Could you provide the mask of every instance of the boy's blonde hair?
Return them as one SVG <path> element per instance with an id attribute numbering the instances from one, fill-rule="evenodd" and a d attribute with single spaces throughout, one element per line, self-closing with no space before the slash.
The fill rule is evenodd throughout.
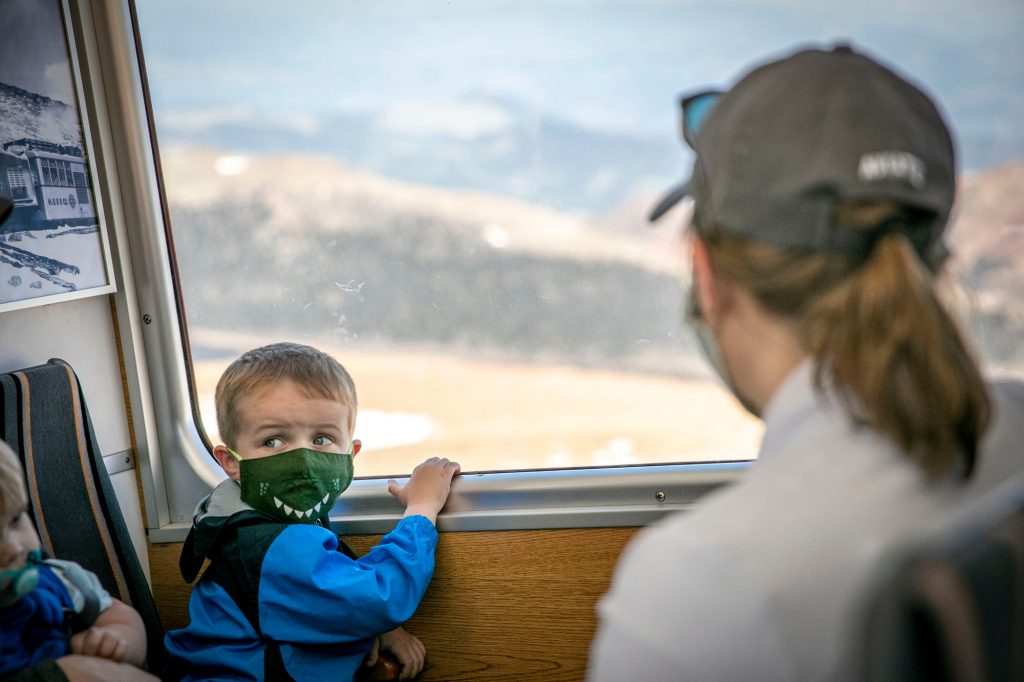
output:
<path id="1" fill-rule="evenodd" d="M 239 405 L 242 398 L 255 393 L 267 386 L 287 380 L 291 380 L 315 396 L 335 400 L 349 408 L 349 431 L 353 429 L 358 405 L 356 390 L 351 376 L 339 362 L 329 355 L 310 346 L 287 342 L 282 342 L 264 346 L 248 351 L 231 363 L 219 380 L 215 394 L 216 413 L 220 438 L 230 447 L 235 447 L 240 424 Z"/>
<path id="2" fill-rule="evenodd" d="M 19 459 L 11 447 L 0 439 L 0 512 L 6 513 L 15 508 L 23 507 L 27 502 L 27 495 L 25 487 L 24 474 Z"/>

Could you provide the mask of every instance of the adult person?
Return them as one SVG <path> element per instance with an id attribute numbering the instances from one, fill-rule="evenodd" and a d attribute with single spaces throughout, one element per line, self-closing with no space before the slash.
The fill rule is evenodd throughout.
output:
<path id="1" fill-rule="evenodd" d="M 730 389 L 748 409 L 765 420 L 765 431 L 758 458 L 740 482 L 702 500 L 694 511 L 674 516 L 638 534 L 622 557 L 608 595 L 602 600 L 588 677 L 592 680 L 833 680 L 845 677 L 840 663 L 856 601 L 881 553 L 930 531 L 963 502 L 1022 465 L 1021 456 L 1002 445 L 1024 438 L 1024 385 L 986 384 L 958 327 L 939 299 L 937 276 L 949 253 L 942 239 L 956 193 L 953 139 L 934 104 L 920 89 L 868 57 L 842 45 L 831 50 L 805 50 L 753 70 L 726 93 L 704 93 L 683 100 L 684 137 L 696 154 L 691 180 L 656 208 L 654 219 L 687 194 L 694 196 L 691 306 L 706 353 Z"/>

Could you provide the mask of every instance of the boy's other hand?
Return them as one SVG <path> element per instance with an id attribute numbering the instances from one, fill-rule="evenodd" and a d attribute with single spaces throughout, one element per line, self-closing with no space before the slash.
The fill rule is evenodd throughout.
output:
<path id="1" fill-rule="evenodd" d="M 128 645 L 125 639 L 112 629 L 103 627 L 94 626 L 72 636 L 70 641 L 72 653 L 102 658 L 117 662 L 123 662 Z"/>
<path id="2" fill-rule="evenodd" d="M 372 667 L 378 663 L 380 647 L 380 638 L 378 635 L 374 640 L 371 650 L 366 655 L 364 659 L 364 665 L 367 667 Z"/>
<path id="3" fill-rule="evenodd" d="M 423 669 L 425 663 L 426 649 L 422 642 L 416 637 L 400 627 L 379 636 L 380 649 L 391 653 L 402 667 L 398 680 L 410 680 L 417 676 Z"/>
<path id="4" fill-rule="evenodd" d="M 450 493 L 452 477 L 461 472 L 460 465 L 445 458 L 434 457 L 427 460 L 416 467 L 409 480 L 404 486 L 393 480 L 388 481 L 388 491 L 406 506 L 405 516 L 422 515 L 435 522 L 437 514 L 445 504 Z"/>

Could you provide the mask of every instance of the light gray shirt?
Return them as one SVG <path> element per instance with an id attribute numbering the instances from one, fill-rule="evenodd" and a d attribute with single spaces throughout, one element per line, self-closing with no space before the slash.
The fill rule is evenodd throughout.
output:
<path id="1" fill-rule="evenodd" d="M 83 568 L 75 562 L 57 559 L 49 559 L 44 562 L 54 570 L 54 574 L 58 577 L 70 594 L 75 613 L 81 613 L 85 606 L 86 596 L 83 590 L 89 590 L 97 597 L 100 614 L 112 606 L 112 599 L 95 574 Z"/>
<path id="2" fill-rule="evenodd" d="M 1017 383 L 992 384 L 995 418 L 983 443 L 980 467 L 970 486 L 947 481 L 928 486 L 917 469 L 891 442 L 854 423 L 837 403 L 814 391 L 811 364 L 806 361 L 787 378 L 772 397 L 764 414 L 766 431 L 757 461 L 738 484 L 704 498 L 694 511 L 672 515 L 638 534 L 621 557 L 610 591 L 599 604 L 599 628 L 592 649 L 588 681 L 656 680 L 832 680 L 842 676 L 837 670 L 857 602 L 883 552 L 934 531 L 961 506 L 1024 465 L 1016 445 L 1024 441 L 1024 385 Z"/>

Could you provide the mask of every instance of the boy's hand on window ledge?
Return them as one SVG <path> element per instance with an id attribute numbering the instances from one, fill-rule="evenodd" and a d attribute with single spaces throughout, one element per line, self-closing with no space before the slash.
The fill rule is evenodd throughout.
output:
<path id="1" fill-rule="evenodd" d="M 422 515 L 435 524 L 437 514 L 445 504 L 450 493 L 452 478 L 461 472 L 460 465 L 445 458 L 433 457 L 415 467 L 409 480 L 404 486 L 393 480 L 388 481 L 388 492 L 406 506 L 405 516 Z"/>

